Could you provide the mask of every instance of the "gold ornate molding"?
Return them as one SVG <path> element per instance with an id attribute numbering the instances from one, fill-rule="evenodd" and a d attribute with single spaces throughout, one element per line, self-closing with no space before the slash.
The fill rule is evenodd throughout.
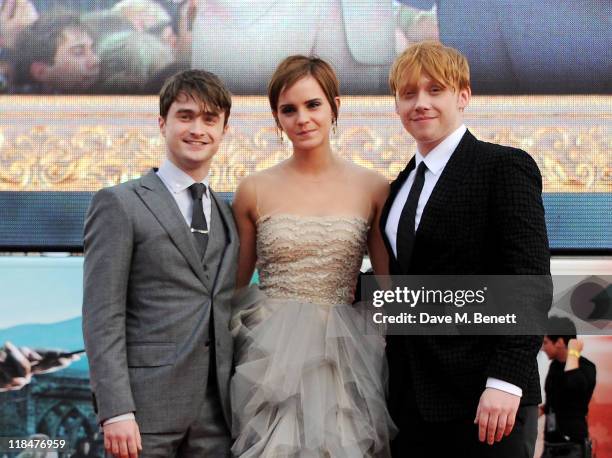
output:
<path id="1" fill-rule="evenodd" d="M 0 190 L 45 191 L 71 191 L 94 190 L 140 176 L 163 159 L 165 146 L 157 127 L 157 97 L 66 97 L 2 96 L 0 100 Z M 473 97 L 465 118 L 470 130 L 480 139 L 524 149 L 534 157 L 540 167 L 546 192 L 612 192 L 611 96 L 581 96 Z M 394 112 L 393 100 L 389 97 L 344 97 L 338 133 L 332 140 L 334 150 L 357 163 L 375 169 L 391 180 L 401 171 L 415 150 L 414 141 L 403 130 Z M 262 97 L 235 97 L 229 131 L 211 169 L 212 187 L 219 191 L 234 191 L 241 177 L 268 167 L 290 156 L 290 145 L 279 141 L 266 99 Z"/>

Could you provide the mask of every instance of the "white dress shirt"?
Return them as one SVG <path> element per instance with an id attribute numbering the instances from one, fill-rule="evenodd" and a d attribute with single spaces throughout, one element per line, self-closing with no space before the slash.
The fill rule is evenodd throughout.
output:
<path id="1" fill-rule="evenodd" d="M 193 200 L 188 187 L 196 182 L 193 178 L 179 168 L 169 160 L 165 159 L 159 168 L 157 174 L 174 198 L 188 226 L 191 226 L 193 210 Z M 201 181 L 207 188 L 202 198 L 204 215 L 207 223 L 208 228 L 210 228 L 211 214 L 211 202 L 208 177 Z"/>
<path id="2" fill-rule="evenodd" d="M 391 207 L 385 228 L 385 232 L 395 256 L 397 257 L 397 233 L 400 217 L 416 175 L 416 171 L 421 162 L 425 162 L 427 169 L 424 175 L 424 184 L 418 202 L 415 219 L 415 233 L 418 228 L 422 214 L 431 195 L 446 165 L 459 144 L 467 129 L 465 125 L 462 125 L 452 133 L 424 157 L 417 149 L 415 156 L 416 166 L 410 173 L 397 194 Z M 522 389 L 505 381 L 490 377 L 486 381 L 486 387 L 498 389 L 520 397 L 522 396 Z"/>
<path id="3" fill-rule="evenodd" d="M 193 207 L 193 199 L 188 188 L 196 181 L 169 160 L 165 159 L 159 168 L 157 174 L 172 195 L 176 202 L 180 211 L 184 218 L 188 226 L 191 226 Z M 211 214 L 211 201 L 208 180 L 208 176 L 201 182 L 207 187 L 202 199 L 204 215 L 207 223 L 208 228 L 210 228 Z M 104 421 L 102 425 L 107 425 L 113 423 L 126 420 L 135 420 L 135 415 L 131 412 L 110 418 Z"/>
<path id="4" fill-rule="evenodd" d="M 397 194 L 391 207 L 385 229 L 386 234 L 395 255 L 397 258 L 397 231 L 401 214 L 416 175 L 416 171 L 421 162 L 425 162 L 427 169 L 424 175 L 424 184 L 419 199 L 416 211 L 415 222 L 415 232 L 418 228 L 421 217 L 429 198 L 447 163 L 460 142 L 467 129 L 464 124 L 459 127 L 424 157 L 421 154 L 417 149 L 415 156 L 416 162 L 416 166 L 410 173 Z"/>

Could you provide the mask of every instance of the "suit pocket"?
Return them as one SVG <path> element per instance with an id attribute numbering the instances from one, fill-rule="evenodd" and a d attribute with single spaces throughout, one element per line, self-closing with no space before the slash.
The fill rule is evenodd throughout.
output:
<path id="1" fill-rule="evenodd" d="M 147 344 L 128 344 L 127 349 L 127 359 L 128 367 L 132 368 L 137 367 L 157 367 L 170 365 L 174 364 L 176 356 L 176 345 L 172 343 L 149 343 Z"/>

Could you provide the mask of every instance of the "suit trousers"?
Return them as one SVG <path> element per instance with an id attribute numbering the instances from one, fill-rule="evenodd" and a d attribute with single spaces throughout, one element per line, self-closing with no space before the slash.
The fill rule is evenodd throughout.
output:
<path id="1" fill-rule="evenodd" d="M 231 439 L 231 434 L 224 418 L 217 389 L 215 383 L 208 383 L 206 395 L 199 416 L 189 427 L 187 431 L 174 433 L 141 434 L 142 444 L 143 449 L 138 458 L 169 458 L 173 457 L 180 458 L 219 458 L 230 457 Z M 107 453 L 107 457 L 112 456 Z"/>
<path id="2" fill-rule="evenodd" d="M 397 422 L 399 433 L 392 443 L 391 448 L 393 457 L 430 458 L 447 457 L 484 458 L 532 458 L 534 454 L 537 435 L 537 406 L 523 406 L 519 407 L 514 428 L 510 435 L 491 445 L 478 441 L 478 426 L 473 423 L 474 417 L 444 422 L 427 422 L 422 419 L 416 409 L 411 414 L 403 416 L 401 422 Z"/>

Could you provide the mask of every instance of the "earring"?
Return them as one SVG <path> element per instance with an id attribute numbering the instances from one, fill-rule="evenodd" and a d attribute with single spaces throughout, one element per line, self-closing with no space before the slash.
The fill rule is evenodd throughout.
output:
<path id="1" fill-rule="evenodd" d="M 283 144 L 284 142 L 283 132 L 281 128 L 277 127 L 276 129 L 278 134 L 280 143 Z"/>
<path id="2" fill-rule="evenodd" d="M 333 135 L 336 135 L 337 133 L 337 119 L 333 119 L 332 124 L 332 131 Z"/>

